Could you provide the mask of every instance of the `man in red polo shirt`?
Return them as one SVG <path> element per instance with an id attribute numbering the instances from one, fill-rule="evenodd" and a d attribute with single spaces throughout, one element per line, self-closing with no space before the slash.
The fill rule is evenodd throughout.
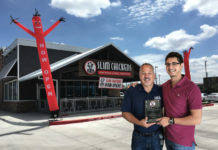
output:
<path id="1" fill-rule="evenodd" d="M 194 131 L 195 133 L 195 125 L 200 124 L 202 117 L 202 107 L 201 94 L 200 90 L 197 85 L 196 85 L 185 76 L 184 77 L 181 73 L 184 64 L 183 61 L 183 57 L 179 53 L 175 52 L 171 52 L 166 56 L 165 60 L 166 70 L 169 75 L 171 79 L 166 82 L 162 85 L 163 93 L 165 117 L 161 118 L 159 123 L 165 128 L 165 132 L 166 144 L 167 150 L 179 150 L 183 149 L 190 150 L 194 150 L 195 148 Z"/>

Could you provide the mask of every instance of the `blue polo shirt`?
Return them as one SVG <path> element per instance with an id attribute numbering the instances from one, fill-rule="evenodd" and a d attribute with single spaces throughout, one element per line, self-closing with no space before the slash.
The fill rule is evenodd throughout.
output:
<path id="1" fill-rule="evenodd" d="M 163 107 L 162 93 L 162 89 L 160 86 L 154 85 L 151 91 L 148 93 L 145 91 L 141 84 L 139 84 L 135 87 L 130 87 L 125 93 L 125 94 L 121 109 L 122 112 L 127 112 L 131 113 L 139 120 L 145 118 L 145 100 L 149 100 L 160 99 Z M 156 131 L 157 129 L 161 127 L 162 126 L 156 125 L 154 125 L 148 128 L 147 128 L 140 126 L 134 124 L 134 129 L 135 129 L 141 132 L 147 133 Z"/>

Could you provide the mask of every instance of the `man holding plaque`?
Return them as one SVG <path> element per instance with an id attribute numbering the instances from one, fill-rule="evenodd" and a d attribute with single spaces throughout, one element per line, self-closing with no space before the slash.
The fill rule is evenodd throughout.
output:
<path id="1" fill-rule="evenodd" d="M 196 85 L 185 76 L 184 77 L 181 73 L 183 66 L 183 58 L 179 53 L 175 52 L 171 52 L 166 56 L 165 60 L 166 70 L 169 75 L 171 79 L 166 82 L 162 85 L 163 91 L 164 106 L 165 114 L 163 118 L 158 120 L 163 127 L 165 127 L 165 139 L 167 150 L 179 150 L 183 149 L 188 150 L 194 150 L 195 148 L 194 131 L 195 133 L 195 125 L 200 124 L 202 116 L 202 105 L 201 94 L 200 90 L 197 85 Z"/>
<path id="2" fill-rule="evenodd" d="M 128 121 L 134 125 L 134 128 L 132 136 L 132 150 L 162 150 L 163 139 L 162 132 L 162 127 L 156 124 L 156 119 L 162 117 L 162 88 L 154 84 L 154 77 L 155 79 L 154 69 L 152 65 L 148 63 L 145 63 L 141 65 L 139 72 L 139 76 L 141 83 L 134 87 L 130 87 L 125 93 L 124 99 L 122 105 L 122 116 Z"/>

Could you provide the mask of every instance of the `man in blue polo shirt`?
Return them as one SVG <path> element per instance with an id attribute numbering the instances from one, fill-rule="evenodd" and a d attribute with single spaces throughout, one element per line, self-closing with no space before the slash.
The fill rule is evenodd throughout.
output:
<path id="1" fill-rule="evenodd" d="M 146 117 L 145 116 L 145 101 L 148 100 L 161 100 L 162 103 L 162 91 L 161 87 L 154 84 L 155 75 L 154 73 L 154 69 L 152 65 L 148 63 L 145 63 L 141 65 L 139 72 L 139 77 L 141 82 L 142 83 L 135 86 L 137 87 L 130 87 L 125 93 L 124 99 L 122 105 L 121 112 L 122 110 L 122 116 L 129 122 L 134 124 L 134 128 L 132 136 L 132 150 L 160 150 L 162 149 L 161 140 L 161 135 L 160 137 L 162 127 L 158 125 L 155 123 L 147 123 L 148 118 Z"/>

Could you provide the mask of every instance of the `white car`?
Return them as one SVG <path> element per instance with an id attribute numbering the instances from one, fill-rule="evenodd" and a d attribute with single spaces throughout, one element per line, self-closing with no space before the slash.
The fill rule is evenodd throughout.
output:
<path id="1" fill-rule="evenodd" d="M 205 100 L 207 96 L 207 94 L 205 93 L 201 93 L 202 100 Z"/>
<path id="2" fill-rule="evenodd" d="M 210 101 L 218 101 L 218 93 L 212 93 L 208 94 L 208 95 L 205 99 L 205 100 Z"/>

